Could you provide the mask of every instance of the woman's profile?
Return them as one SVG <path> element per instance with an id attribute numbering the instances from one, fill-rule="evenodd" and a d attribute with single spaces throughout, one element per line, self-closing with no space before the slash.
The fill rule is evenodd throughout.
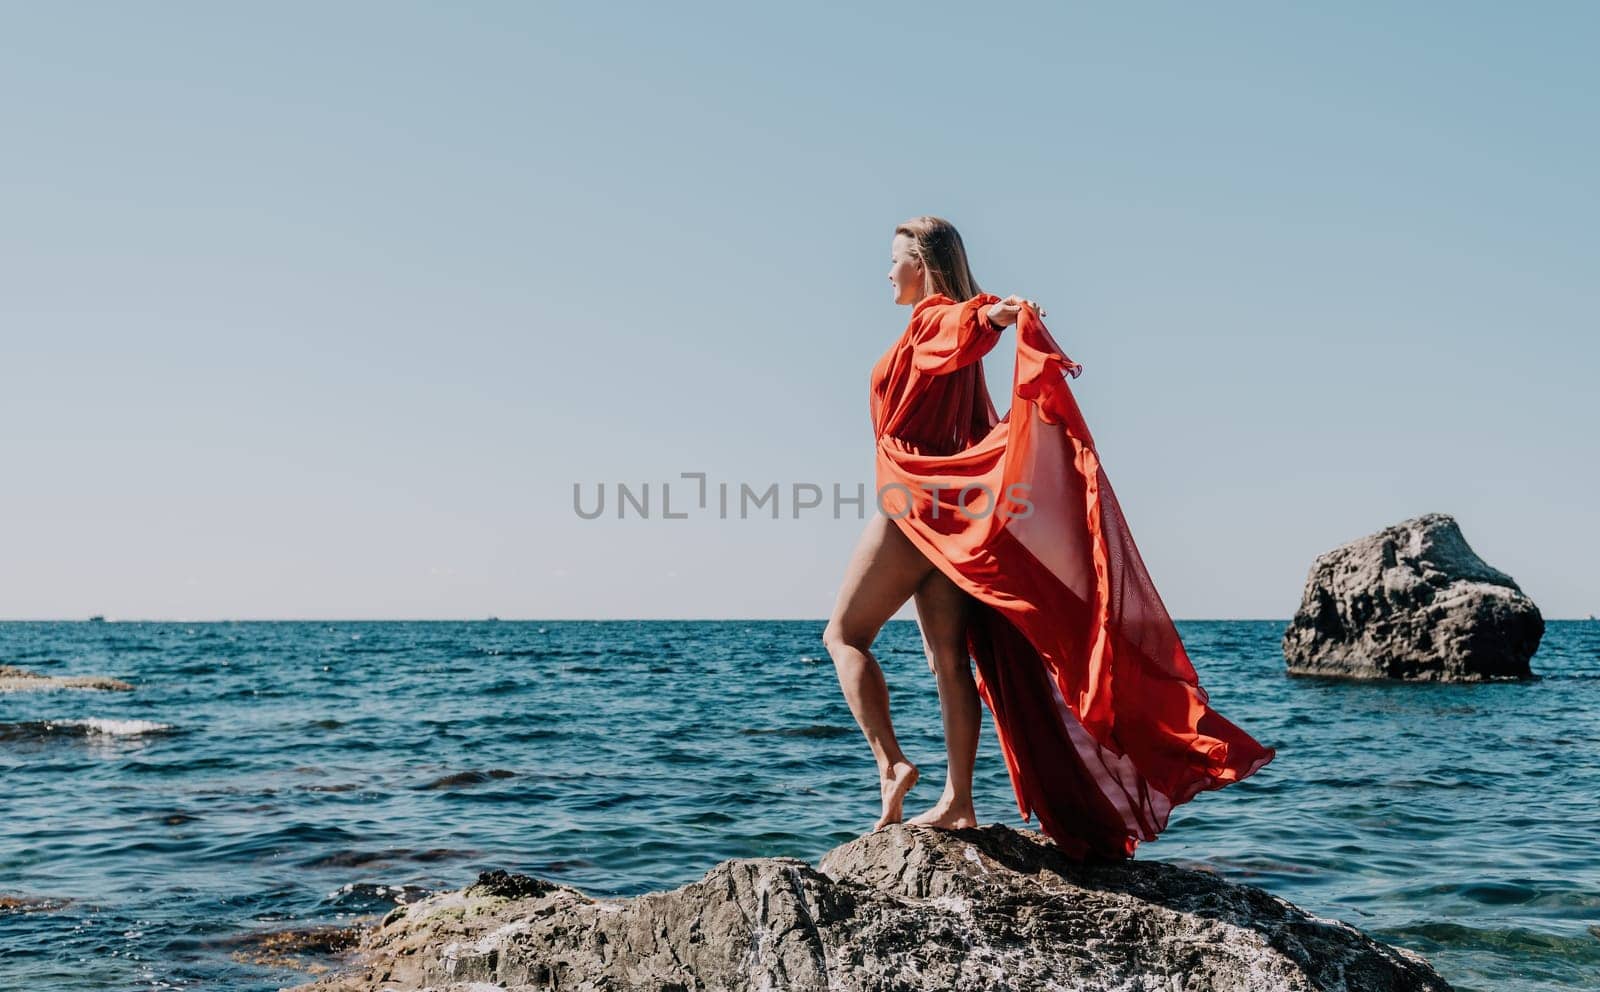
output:
<path id="1" fill-rule="evenodd" d="M 895 740 L 886 681 L 870 649 L 881 627 L 911 598 L 938 690 L 946 738 L 947 778 L 940 800 L 909 823 L 947 829 L 977 826 L 971 788 L 983 702 L 991 710 L 1022 818 L 1038 815 L 1040 828 L 1074 858 L 1121 859 L 1165 828 L 1171 809 L 1204 791 L 1242 780 L 1276 754 L 1210 708 L 1180 639 L 1142 563 L 1066 378 L 1082 371 L 1057 346 L 1032 299 L 983 293 L 973 277 L 959 232 L 943 218 L 922 216 L 895 228 L 889 278 L 898 304 L 913 307 L 907 328 L 871 369 L 869 407 L 876 440 L 877 512 L 871 517 L 851 557 L 823 638 L 844 693 L 877 762 L 882 812 L 873 829 L 904 820 L 903 803 L 920 772 Z M 1000 418 L 988 392 L 981 360 L 1009 326 L 1017 329 L 1017 353 L 1011 409 Z"/>

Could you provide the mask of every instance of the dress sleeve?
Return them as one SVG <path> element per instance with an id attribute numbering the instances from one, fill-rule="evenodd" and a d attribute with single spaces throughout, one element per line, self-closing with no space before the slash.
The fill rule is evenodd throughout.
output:
<path id="1" fill-rule="evenodd" d="M 913 331 L 913 367 L 922 372 L 937 375 L 950 373 L 982 358 L 999 340 L 1000 332 L 992 328 L 984 312 L 1001 298 L 992 294 L 981 293 L 965 301 L 939 304 L 926 307 L 918 313 Z"/>

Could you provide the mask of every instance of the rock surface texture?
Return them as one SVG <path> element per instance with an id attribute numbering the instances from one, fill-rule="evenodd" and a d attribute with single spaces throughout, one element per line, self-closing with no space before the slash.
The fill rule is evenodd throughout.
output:
<path id="1" fill-rule="evenodd" d="M 1000 825 L 949 831 L 900 823 L 849 842 L 824 855 L 818 867 L 787 857 L 723 861 L 701 879 L 671 891 L 603 901 L 533 877 L 486 872 L 475 885 L 398 908 L 362 940 L 355 969 L 300 988 L 317 992 L 578 990 L 1078 990 L 1082 992 L 1236 992 L 1449 990 L 1421 956 L 1380 943 L 1344 923 L 1315 917 L 1260 889 L 1228 882 L 1212 873 L 1159 862 L 1073 863 L 1044 834 Z"/>
<path id="2" fill-rule="evenodd" d="M 1529 664 L 1544 633 L 1544 618 L 1511 577 L 1484 563 L 1469 547 L 1454 519 L 1447 514 L 1431 513 L 1396 524 L 1319 556 L 1312 565 L 1299 608 L 1281 641 L 1289 674 L 1441 681 L 1496 681 L 1535 678 Z"/>
<path id="3" fill-rule="evenodd" d="M 134 687 L 126 682 L 105 676 L 48 676 L 12 666 L 0 665 L 0 693 L 74 688 L 110 691 L 131 691 Z"/>

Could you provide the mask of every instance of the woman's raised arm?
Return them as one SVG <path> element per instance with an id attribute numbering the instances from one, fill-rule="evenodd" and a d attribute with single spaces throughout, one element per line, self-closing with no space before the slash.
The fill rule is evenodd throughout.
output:
<path id="1" fill-rule="evenodd" d="M 993 294 L 981 293 L 965 301 L 932 304 L 916 311 L 912 335 L 913 347 L 913 366 L 920 371 L 931 374 L 947 374 L 982 358 L 998 341 L 1002 328 L 992 325 L 985 312 L 1001 299 Z"/>

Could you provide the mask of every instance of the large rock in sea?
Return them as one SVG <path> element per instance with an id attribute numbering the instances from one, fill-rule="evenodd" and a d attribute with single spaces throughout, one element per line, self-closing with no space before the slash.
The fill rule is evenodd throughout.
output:
<path id="1" fill-rule="evenodd" d="M 544 990 L 829 990 L 1029 990 L 1225 992 L 1390 992 L 1450 989 L 1420 955 L 1380 943 L 1345 923 L 1314 917 L 1260 888 L 1230 883 L 1210 872 L 1158 862 L 1074 863 L 1042 834 L 999 825 L 949 831 L 900 823 L 850 841 L 825 855 L 817 868 L 790 857 L 727 860 L 682 888 L 624 899 L 595 900 L 574 889 L 529 876 L 484 872 L 476 885 L 397 908 L 361 943 L 358 968 L 300 988 L 320 992 Z"/>
<path id="2" fill-rule="evenodd" d="M 1289 674 L 1444 681 L 1493 681 L 1536 678 L 1529 665 L 1545 630 L 1540 611 L 1509 576 L 1484 563 L 1468 545 L 1455 520 L 1447 514 L 1429 513 L 1394 525 L 1318 556 L 1310 570 L 1299 609 L 1283 635 L 1282 646 Z"/>

